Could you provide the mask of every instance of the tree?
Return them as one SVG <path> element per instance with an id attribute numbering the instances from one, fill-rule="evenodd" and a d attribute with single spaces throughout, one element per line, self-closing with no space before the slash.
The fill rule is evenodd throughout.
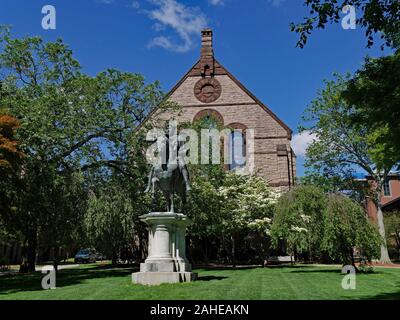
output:
<path id="1" fill-rule="evenodd" d="M 387 213 L 386 212 L 384 218 L 386 229 L 387 241 L 390 245 L 392 243 L 396 249 L 398 256 L 399 259 L 400 257 L 400 213 L 398 211 Z"/>
<path id="2" fill-rule="evenodd" d="M 90 243 L 96 248 L 104 252 L 107 256 L 111 257 L 112 263 L 115 265 L 123 250 L 127 247 L 132 245 L 134 238 L 134 230 L 135 212 L 130 197 L 121 190 L 121 186 L 109 184 L 106 189 L 100 191 L 98 194 L 92 193 L 89 198 L 88 207 L 85 217 L 85 229 L 88 235 Z"/>
<path id="3" fill-rule="evenodd" d="M 47 193 L 42 198 L 43 192 L 34 193 L 40 197 L 41 212 L 41 216 L 38 234 L 38 243 L 43 247 L 50 248 L 53 253 L 49 258 L 53 260 L 53 265 L 57 271 L 60 258 L 59 254 L 61 250 L 68 253 L 74 253 L 77 243 L 82 231 L 82 224 L 85 212 L 87 209 L 87 192 L 85 185 L 83 174 L 79 172 L 75 172 L 67 175 L 62 176 L 58 175 L 54 172 L 46 172 L 47 177 L 41 181 L 40 188 Z M 23 211 L 20 215 L 23 216 Z"/>
<path id="4" fill-rule="evenodd" d="M 23 161 L 24 155 L 20 150 L 19 146 L 19 142 L 16 138 L 16 133 L 21 124 L 18 119 L 8 113 L 6 109 L 1 104 L 1 97 L 3 97 L 3 90 L 0 82 L 0 239 L 5 240 L 15 240 L 20 238 L 20 234 L 6 227 L 6 218 L 14 215 L 17 209 L 13 201 L 16 195 L 18 184 L 19 175 L 21 174 L 21 165 Z"/>
<path id="5" fill-rule="evenodd" d="M 303 23 L 291 24 L 291 29 L 301 35 L 297 45 L 303 48 L 307 41 L 308 37 L 314 29 L 323 29 L 329 23 L 338 23 L 340 18 L 340 12 L 345 5 L 349 5 L 357 9 L 357 24 L 365 28 L 369 47 L 373 46 L 375 34 L 379 34 L 387 46 L 396 50 L 393 55 L 376 59 L 367 58 L 364 65 L 348 82 L 348 87 L 343 91 L 343 96 L 347 103 L 355 107 L 353 118 L 354 124 L 369 128 L 373 133 L 369 134 L 370 145 L 375 147 L 371 153 L 376 163 L 381 163 L 387 160 L 391 162 L 393 157 L 400 162 L 400 149 L 399 140 L 400 128 L 397 119 L 399 115 L 398 107 L 399 103 L 400 79 L 400 2 L 396 0 L 344 0 L 340 1 L 334 0 L 306 0 L 305 3 L 309 9 L 310 17 L 306 17 Z"/>
<path id="6" fill-rule="evenodd" d="M 307 41 L 309 36 L 314 29 L 324 29 L 328 23 L 339 23 L 341 16 L 340 16 L 342 9 L 345 5 L 352 5 L 357 11 L 358 16 L 356 20 L 356 24 L 364 28 L 367 39 L 367 46 L 371 47 L 374 43 L 375 34 L 379 34 L 381 39 L 384 40 L 386 46 L 392 47 L 398 44 L 398 35 L 400 28 L 400 4 L 398 0 L 309 0 L 305 0 L 304 3 L 309 9 L 309 16 L 304 18 L 304 22 L 296 24 L 291 22 L 291 30 L 301 35 L 297 45 L 303 49 Z"/>
<path id="7" fill-rule="evenodd" d="M 18 142 L 15 138 L 16 131 L 20 126 L 19 120 L 12 116 L 5 113 L 4 111 L 0 110 L 0 169 L 1 177 L 4 177 L 11 171 L 15 172 L 22 159 L 23 155 L 20 151 L 18 147 Z"/>
<path id="8" fill-rule="evenodd" d="M 193 222 L 189 228 L 191 238 L 199 238 L 202 247 L 201 251 L 205 263 L 208 264 L 209 260 L 209 246 L 210 239 L 217 238 L 223 233 L 222 227 L 223 217 L 221 211 L 221 200 L 218 191 L 219 183 L 215 178 L 212 171 L 208 171 L 209 175 L 208 176 L 200 175 L 195 175 L 191 176 L 191 190 L 187 209 L 187 213 L 189 217 Z"/>
<path id="9" fill-rule="evenodd" d="M 353 118 L 354 124 L 360 126 L 367 127 L 374 133 L 369 136 L 371 145 L 374 146 L 373 153 L 374 160 L 378 163 L 382 163 L 393 158 L 400 162 L 400 124 L 398 120 L 400 116 L 400 49 L 395 54 L 377 59 L 367 58 L 364 65 L 348 82 L 347 88 L 343 92 L 344 99 L 355 108 Z"/>
<path id="10" fill-rule="evenodd" d="M 146 84 L 142 75 L 109 70 L 92 77 L 82 74 L 80 65 L 73 57 L 72 51 L 60 40 L 46 43 L 39 37 L 30 37 L 19 39 L 12 38 L 7 30 L 2 29 L 0 44 L 0 58 L 2 89 L 1 104 L 5 106 L 13 116 L 19 119 L 22 124 L 17 134 L 21 150 L 25 155 L 23 175 L 19 182 L 19 195 L 15 201 L 19 207 L 14 215 L 5 220 L 6 226 L 13 230 L 17 228 L 22 231 L 27 247 L 27 271 L 33 271 L 38 238 L 44 238 L 44 229 L 40 227 L 49 218 L 54 217 L 57 223 L 62 224 L 60 218 L 64 217 L 56 207 L 59 216 L 55 213 L 46 216 L 42 210 L 47 194 L 51 194 L 51 187 L 55 183 L 47 179 L 67 179 L 77 172 L 81 172 L 85 175 L 110 175 L 114 170 L 134 180 L 138 176 L 132 173 L 139 169 L 130 163 L 135 130 L 156 105 L 160 105 L 162 111 L 169 103 L 161 103 L 163 96 L 158 83 Z"/>
<path id="11" fill-rule="evenodd" d="M 342 195 L 334 194 L 329 196 L 324 215 L 324 235 L 322 243 L 323 250 L 326 250 L 333 259 L 337 259 L 344 265 L 355 265 L 354 249 L 358 250 L 363 260 L 370 261 L 379 256 L 379 248 L 382 240 L 376 229 L 365 216 L 363 208 L 358 204 L 349 198 Z"/>
<path id="12" fill-rule="evenodd" d="M 236 266 L 236 247 L 240 234 L 249 230 L 254 229 L 261 231 L 264 235 L 264 239 L 268 237 L 272 220 L 273 212 L 273 206 L 276 200 L 279 195 L 269 188 L 266 182 L 262 178 L 255 176 L 250 176 L 230 171 L 226 175 L 222 185 L 219 189 L 221 200 L 221 210 L 223 217 L 222 225 L 223 233 L 231 238 L 231 245 L 232 265 Z"/>
<path id="13" fill-rule="evenodd" d="M 299 253 L 307 253 L 310 261 L 313 256 L 320 254 L 320 244 L 323 238 L 323 213 L 326 206 L 327 198 L 326 194 L 317 187 L 310 185 L 301 185 L 282 195 L 275 206 L 271 235 L 274 241 L 275 247 L 279 245 L 280 241 L 285 241 L 292 255 L 296 255 Z"/>
<path id="14" fill-rule="evenodd" d="M 337 76 L 336 81 L 327 81 L 324 89 L 319 92 L 317 97 L 306 110 L 303 117 L 304 125 L 300 127 L 300 131 L 307 130 L 317 137 L 307 149 L 306 160 L 306 166 L 310 171 L 326 177 L 340 178 L 344 182 L 353 181 L 353 175 L 356 170 L 364 170 L 374 180 L 371 186 L 373 193 L 373 199 L 377 208 L 377 218 L 379 231 L 383 240 L 381 248 L 381 262 L 386 263 L 390 262 L 386 244 L 386 240 L 382 209 L 381 199 L 383 184 L 387 176 L 397 161 L 388 155 L 383 163 L 375 162 L 371 151 L 375 149 L 370 144 L 369 136 L 371 132 L 368 127 L 353 126 L 354 107 L 348 104 L 342 97 L 342 93 L 345 89 L 348 78 Z M 350 185 L 346 182 L 345 186 Z"/>
<path id="15" fill-rule="evenodd" d="M 4 109 L 0 109 L 0 175 L 1 179 L 0 184 L 0 211 L 4 214 L 0 214 L 0 220 L 4 219 L 4 215 L 16 209 L 11 207 L 12 203 L 11 199 L 16 186 L 16 182 L 23 157 L 23 153 L 19 149 L 19 143 L 15 137 L 16 131 L 20 126 L 18 119 L 8 114 Z"/>

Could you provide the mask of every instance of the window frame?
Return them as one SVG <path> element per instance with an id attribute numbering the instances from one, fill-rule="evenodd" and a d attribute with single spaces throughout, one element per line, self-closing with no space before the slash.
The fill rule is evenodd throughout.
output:
<path id="1" fill-rule="evenodd" d="M 391 188 L 390 179 L 386 179 L 383 184 L 383 196 L 386 197 L 392 197 L 392 192 Z M 386 193 L 386 189 L 387 191 L 388 189 L 388 194 Z M 386 187 L 386 185 L 387 186 L 387 190 Z"/>
<path id="2" fill-rule="evenodd" d="M 230 163 L 227 167 L 228 171 L 240 170 L 246 168 L 248 160 L 247 155 L 248 152 L 247 147 L 247 139 L 246 135 L 247 127 L 244 125 L 240 123 L 232 123 L 227 126 L 231 131 L 230 135 L 229 136 L 229 156 L 232 163 Z M 234 162 L 235 150 L 234 146 L 235 142 L 235 134 L 239 133 L 240 132 L 242 136 L 242 149 L 241 154 L 244 160 L 244 164 L 237 164 Z"/>

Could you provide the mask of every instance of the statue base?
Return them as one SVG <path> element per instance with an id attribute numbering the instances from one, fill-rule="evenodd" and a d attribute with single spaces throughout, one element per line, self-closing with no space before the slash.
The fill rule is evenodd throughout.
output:
<path id="1" fill-rule="evenodd" d="M 190 222 L 186 215 L 179 213 L 150 213 L 140 217 L 148 226 L 149 233 L 148 250 L 148 258 L 140 266 L 140 272 L 132 274 L 132 282 L 136 284 L 149 285 L 159 285 L 165 283 L 192 282 L 197 278 L 197 274 L 192 272 L 191 266 L 186 257 L 185 251 L 186 247 L 185 240 L 186 229 Z"/>

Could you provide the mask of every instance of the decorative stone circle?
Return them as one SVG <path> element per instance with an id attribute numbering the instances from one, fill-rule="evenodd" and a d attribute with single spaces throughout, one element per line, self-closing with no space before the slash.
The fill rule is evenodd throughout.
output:
<path id="1" fill-rule="evenodd" d="M 214 78 L 206 78 L 199 80 L 196 84 L 194 88 L 194 93 L 197 99 L 202 102 L 205 103 L 210 103 L 215 101 L 220 97 L 222 90 L 221 83 L 220 85 L 219 81 Z"/>

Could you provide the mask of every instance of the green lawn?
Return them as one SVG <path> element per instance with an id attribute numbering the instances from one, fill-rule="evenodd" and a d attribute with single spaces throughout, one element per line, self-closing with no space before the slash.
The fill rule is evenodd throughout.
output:
<path id="1" fill-rule="evenodd" d="M 338 267 L 308 266 L 233 269 L 229 268 L 207 269 L 197 269 L 199 276 L 198 281 L 191 283 L 163 285 L 156 287 L 147 287 L 131 284 L 131 272 L 135 269 L 112 269 L 107 266 L 90 265 L 72 269 L 61 270 L 57 276 L 57 288 L 53 290 L 41 290 L 41 272 L 29 275 L 12 275 L 0 277 L 0 300 L 7 299 L 150 299 L 164 299 L 168 300 L 185 299 L 226 299 L 230 300 L 243 299 L 263 300 L 268 299 L 400 299 L 400 269 L 376 268 L 374 273 L 357 275 L 357 290 L 343 290 L 341 286 L 342 276 Z"/>

